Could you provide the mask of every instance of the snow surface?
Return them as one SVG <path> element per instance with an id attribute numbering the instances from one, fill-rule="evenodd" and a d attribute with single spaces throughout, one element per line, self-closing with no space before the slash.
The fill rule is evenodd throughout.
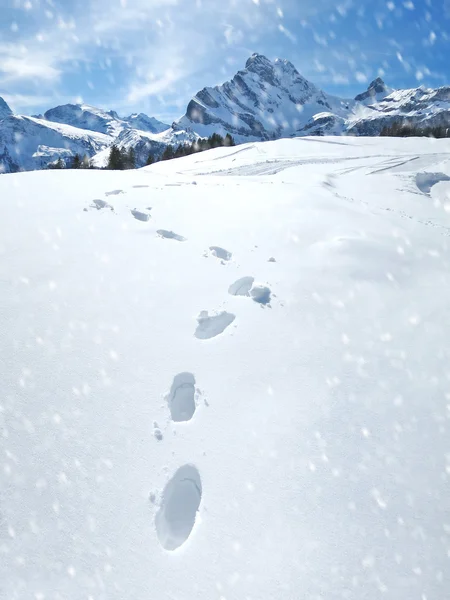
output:
<path id="1" fill-rule="evenodd" d="M 170 599 L 447 600 L 450 587 L 450 453 L 449 449 L 450 313 L 450 140 L 324 137 L 285 140 L 218 149 L 134 171 L 44 171 L 0 176 L 1 383 L 0 420 L 0 596 L 1 600 L 149 600 Z M 227 293 L 231 285 L 244 277 L 254 278 L 249 289 L 270 289 L 270 305 Z M 147 222 L 134 218 L 132 211 L 149 212 Z M 183 244 L 157 232 L 177 232 Z"/>

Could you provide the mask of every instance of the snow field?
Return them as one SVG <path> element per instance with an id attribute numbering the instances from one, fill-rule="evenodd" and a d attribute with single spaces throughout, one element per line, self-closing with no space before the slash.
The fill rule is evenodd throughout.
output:
<path id="1" fill-rule="evenodd" d="M 434 174 L 450 175 L 448 141 L 322 138 L 251 144 L 239 149 L 220 149 L 132 172 L 40 172 L 0 177 L 0 279 L 2 287 L 0 365 L 3 395 L 0 404 L 0 598 L 10 600 L 35 598 L 108 600 L 178 598 L 374 600 L 447 599 L 449 576 L 448 338 L 449 334 L 449 182 Z"/>

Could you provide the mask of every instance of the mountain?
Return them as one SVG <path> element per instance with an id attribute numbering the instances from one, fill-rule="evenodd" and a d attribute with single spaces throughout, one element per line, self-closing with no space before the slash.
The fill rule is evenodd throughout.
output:
<path id="1" fill-rule="evenodd" d="M 179 127 L 189 127 L 202 136 L 207 136 L 214 132 L 222 134 L 231 133 L 238 142 L 279 138 L 294 135 L 317 113 L 328 112 L 342 118 L 347 116 L 355 101 L 336 98 L 318 89 L 314 84 L 303 78 L 288 60 L 277 59 L 272 62 L 263 55 L 254 54 L 248 59 L 244 70 L 239 71 L 232 80 L 220 86 L 204 88 L 189 102 L 186 113 L 178 122 Z"/>
<path id="2" fill-rule="evenodd" d="M 4 99 L 0 97 L 0 121 L 9 116 L 13 114 L 13 112 L 9 106 Z"/>
<path id="3" fill-rule="evenodd" d="M 397 121 L 401 121 L 419 127 L 450 126 L 450 85 L 435 89 L 428 89 L 422 86 L 414 89 L 393 91 L 381 100 L 365 107 L 360 105 L 348 121 L 347 126 L 347 131 L 352 134 L 359 135 L 378 135 L 383 127 Z"/>
<path id="4" fill-rule="evenodd" d="M 48 110 L 44 115 L 45 119 L 54 122 L 71 125 L 78 128 L 105 134 L 111 136 L 116 136 L 127 126 L 125 121 L 121 120 L 115 111 L 105 111 L 101 109 L 84 104 L 66 104 Z"/>
<path id="5" fill-rule="evenodd" d="M 175 143 L 182 138 L 187 142 L 198 138 L 197 134 L 184 131 L 182 135 L 165 124 L 142 113 L 120 118 L 114 110 L 108 111 L 84 104 L 69 104 L 58 106 L 49 110 L 42 116 L 32 117 L 13 114 L 6 102 L 0 98 L 0 173 L 8 173 L 23 170 L 43 169 L 61 157 L 67 165 L 75 155 L 86 155 L 90 158 L 100 155 L 100 159 L 95 159 L 94 163 L 102 166 L 109 152 L 109 147 L 115 142 L 127 148 L 135 146 L 138 166 L 145 165 L 150 151 L 160 157 L 168 143 Z M 144 131 L 138 131 L 135 127 L 140 127 Z"/>
<path id="6" fill-rule="evenodd" d="M 92 156 L 112 143 L 113 138 L 102 133 L 80 129 L 66 124 L 56 123 L 31 117 L 11 115 L 0 122 L 0 170 L 4 172 L 11 172 L 19 170 L 31 170 L 44 168 L 59 157 L 67 160 L 76 154 Z"/>
<path id="7" fill-rule="evenodd" d="M 164 123 L 160 121 L 153 117 L 149 117 L 145 113 L 133 114 L 123 120 L 133 129 L 144 131 L 157 134 L 170 129 L 170 125 Z"/>
<path id="8" fill-rule="evenodd" d="M 366 105 L 370 105 L 381 101 L 388 96 L 394 92 L 394 90 L 386 85 L 384 81 L 379 77 L 371 82 L 366 91 L 360 94 L 355 97 L 355 101 Z"/>

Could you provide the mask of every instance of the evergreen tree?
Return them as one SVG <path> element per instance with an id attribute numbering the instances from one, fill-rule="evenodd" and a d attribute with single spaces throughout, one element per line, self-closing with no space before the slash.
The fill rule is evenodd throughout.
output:
<path id="1" fill-rule="evenodd" d="M 235 142 L 232 136 L 228 133 L 227 133 L 224 140 L 224 145 L 227 146 L 235 146 Z"/>
<path id="2" fill-rule="evenodd" d="M 149 153 L 146 163 L 146 166 L 148 166 L 152 165 L 155 161 L 154 156 L 153 157 L 152 153 Z"/>
<path id="3" fill-rule="evenodd" d="M 65 168 L 65 164 L 61 157 L 59 157 L 56 163 L 55 163 L 53 168 L 56 169 L 63 169 Z"/>
<path id="4" fill-rule="evenodd" d="M 88 156 L 85 154 L 82 159 L 80 167 L 84 169 L 89 169 L 90 167 L 90 162 Z"/>
<path id="5" fill-rule="evenodd" d="M 81 160 L 79 154 L 76 154 L 73 158 L 71 168 L 73 169 L 77 169 L 81 168 Z"/>
<path id="6" fill-rule="evenodd" d="M 161 158 L 161 160 L 170 160 L 174 158 L 174 150 L 172 146 L 170 145 L 168 145 L 165 149 Z"/>
<path id="7" fill-rule="evenodd" d="M 127 153 L 126 152 L 125 163 L 125 168 L 130 169 L 135 169 L 136 167 L 136 156 L 135 151 L 133 147 L 130 147 Z"/>
<path id="8" fill-rule="evenodd" d="M 121 150 L 114 144 L 111 147 L 110 153 L 108 161 L 107 168 L 111 170 L 121 170 L 124 168 L 123 159 L 123 154 Z"/>

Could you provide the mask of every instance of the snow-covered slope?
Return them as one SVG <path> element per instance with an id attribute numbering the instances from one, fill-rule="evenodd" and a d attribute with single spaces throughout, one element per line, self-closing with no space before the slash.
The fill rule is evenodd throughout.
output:
<path id="1" fill-rule="evenodd" d="M 129 172 L 63 171 L 24 173 L 0 177 L 1 329 L 0 360 L 0 599 L 5 600 L 54 599 L 137 600 L 283 599 L 364 600 L 448 600 L 450 539 L 448 518 L 450 477 L 448 392 L 450 319 L 450 215 L 450 141 L 322 137 L 287 140 L 219 149 Z"/>
<path id="2" fill-rule="evenodd" d="M 69 125 L 56 123 L 31 117 L 10 115 L 0 123 L 0 149 L 5 149 L 13 164 L 23 170 L 28 170 L 44 168 L 49 162 L 53 162 L 59 156 L 67 158 L 76 154 L 92 156 L 112 143 L 112 137 L 99 133 L 76 128 Z M 3 172 L 14 171 L 18 168 L 10 168 L 8 160 L 3 161 L 0 155 L 0 167 Z"/>
<path id="3" fill-rule="evenodd" d="M 133 114 L 123 120 L 132 128 L 140 131 L 144 131 L 157 134 L 167 130 L 170 128 L 170 125 L 164 123 L 158 120 L 153 117 L 149 117 L 143 113 Z"/>
<path id="4" fill-rule="evenodd" d="M 101 109 L 84 104 L 66 104 L 48 110 L 44 115 L 47 120 L 70 125 L 82 129 L 99 132 L 105 134 L 115 137 L 127 126 L 125 122 L 121 120 L 115 111 L 105 111 Z"/>
<path id="5" fill-rule="evenodd" d="M 294 134 L 300 129 L 317 113 L 331 112 L 340 117 L 346 116 L 353 105 L 353 101 L 340 99 L 326 94 L 301 76 L 292 64 L 288 60 L 277 59 L 272 62 L 262 55 L 254 53 L 246 63 L 245 69 L 238 72 L 232 80 L 214 88 L 205 88 L 196 95 L 188 105 L 186 114 L 178 123 L 180 127 L 190 127 L 203 137 L 215 132 L 223 134 L 230 133 L 239 141 L 285 137 Z"/>

